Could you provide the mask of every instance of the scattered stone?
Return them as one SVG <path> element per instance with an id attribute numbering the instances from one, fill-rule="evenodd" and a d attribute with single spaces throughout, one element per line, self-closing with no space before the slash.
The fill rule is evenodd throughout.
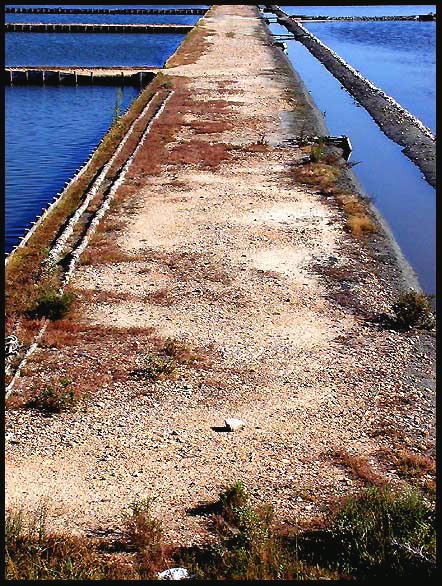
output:
<path id="1" fill-rule="evenodd" d="M 189 579 L 190 577 L 189 573 L 188 573 L 187 569 L 183 568 L 171 568 L 157 574 L 157 578 L 160 580 L 178 580 Z"/>
<path id="2" fill-rule="evenodd" d="M 228 430 L 233 432 L 245 426 L 245 422 L 240 419 L 232 418 L 228 418 L 230 419 L 225 419 L 225 425 Z"/>
<path id="3" fill-rule="evenodd" d="M 5 434 L 5 438 L 6 442 L 15 443 L 15 444 L 19 442 L 18 441 L 16 438 L 15 434 L 14 434 L 10 432 Z"/>

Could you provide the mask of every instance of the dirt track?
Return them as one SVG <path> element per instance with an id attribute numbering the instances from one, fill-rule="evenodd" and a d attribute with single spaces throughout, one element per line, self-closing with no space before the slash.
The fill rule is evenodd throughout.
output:
<path id="1" fill-rule="evenodd" d="M 180 120 L 178 130 L 165 147 L 158 174 L 151 174 L 155 127 L 127 184 L 135 190 L 126 206 L 126 224 L 110 237 L 131 259 L 80 266 L 72 283 L 82 302 L 76 315 L 82 327 L 62 344 L 60 332 L 50 332 L 45 347 L 36 352 L 17 389 L 25 393 L 43 384 L 51 371 L 90 387 L 89 400 L 75 412 L 46 417 L 35 410 L 8 410 L 6 431 L 14 433 L 14 442 L 7 445 L 7 503 L 34 508 L 41 498 L 49 498 L 59 525 L 86 532 L 115 525 L 132 500 L 155 496 L 153 511 L 163 520 L 169 536 L 185 545 L 205 537 L 205 519 L 186 512 L 201 502 L 212 501 L 225 486 L 242 478 L 259 501 L 270 502 L 284 519 L 316 514 L 333 498 L 365 483 L 330 453 L 341 450 L 362 458 L 374 472 L 400 483 L 393 457 L 401 447 L 432 455 L 434 422 L 433 336 L 382 331 L 366 321 L 367 315 L 385 311 L 397 291 L 391 257 L 383 267 L 363 240 L 356 240 L 344 231 L 344 215 L 316 190 L 292 181 L 289 165 L 305 153 L 280 144 L 287 135 L 281 113 L 293 113 L 295 119 L 312 117 L 304 95 L 252 7 L 224 6 L 213 9 L 203 21 L 206 47 L 194 63 L 177 65 L 171 59 L 169 73 L 176 80 L 174 96 L 158 122 L 157 131 Z M 175 379 L 152 383 L 133 376 L 147 349 L 169 337 L 185 342 L 198 359 L 192 366 L 181 364 Z M 218 430 L 226 417 L 239 417 L 247 423 L 242 430 L 231 434 Z M 325 276 L 331 268 L 347 275 L 338 285 Z M 218 144 L 220 162 L 212 162 Z M 193 161 L 188 146 L 198 149 Z M 212 132 L 221 122 L 226 129 Z"/>

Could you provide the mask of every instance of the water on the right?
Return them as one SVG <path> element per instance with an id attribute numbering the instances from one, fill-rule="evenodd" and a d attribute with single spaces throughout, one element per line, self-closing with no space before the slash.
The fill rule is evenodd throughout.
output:
<path id="1" fill-rule="evenodd" d="M 324 113 L 327 126 L 331 135 L 348 135 L 353 145 L 352 161 L 359 163 L 353 169 L 365 192 L 371 197 L 388 224 L 405 257 L 418 276 L 419 281 L 426 294 L 436 294 L 436 214 L 435 191 L 424 179 L 421 172 L 402 152 L 402 148 L 386 137 L 371 117 L 309 51 L 299 41 L 287 40 L 289 59 L 303 80 L 318 108 Z M 394 98 L 434 132 L 435 128 L 435 22 L 395 21 L 372 22 L 366 21 L 305 23 L 306 28 L 379 87 Z M 436 11 L 434 5 L 408 5 L 404 6 L 349 7 L 339 6 L 280 6 L 288 14 L 351 16 L 423 14 Z M 287 34 L 287 29 L 277 24 L 271 24 L 273 34 Z"/>

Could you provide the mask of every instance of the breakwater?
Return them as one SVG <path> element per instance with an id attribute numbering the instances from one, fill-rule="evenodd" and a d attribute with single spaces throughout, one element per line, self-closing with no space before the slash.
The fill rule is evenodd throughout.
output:
<path id="1" fill-rule="evenodd" d="M 4 83 L 11 86 L 16 85 L 127 85 L 143 87 L 151 81 L 159 70 L 158 68 L 102 68 L 62 67 L 58 68 L 52 67 L 24 67 L 8 68 L 4 68 Z"/>
<path id="2" fill-rule="evenodd" d="M 5 13 L 10 13 L 19 14 L 23 13 L 36 14 L 111 14 L 166 15 L 204 15 L 208 9 L 195 8 L 179 9 L 148 9 L 138 8 L 140 9 L 130 8 L 123 9 L 121 8 L 111 9 L 101 8 L 103 9 L 91 8 L 66 8 L 56 7 L 52 8 L 44 7 L 5 7 Z"/>
<path id="3" fill-rule="evenodd" d="M 55 32 L 68 33 L 140 33 L 159 34 L 157 33 L 187 34 L 193 27 L 192 25 L 170 24 L 112 24 L 90 23 L 19 23 L 9 22 L 4 25 L 5 32 L 18 32 L 51 33 Z"/>
<path id="4" fill-rule="evenodd" d="M 436 14 L 430 13 L 432 14 L 408 15 L 370 16 L 326 16 L 321 15 L 317 16 L 303 15 L 287 15 L 292 19 L 299 21 L 342 21 L 346 22 L 357 21 L 364 21 L 362 22 L 371 21 L 381 22 L 396 21 L 432 21 L 436 20 Z"/>
<path id="5" fill-rule="evenodd" d="M 363 76 L 336 53 L 328 47 L 298 22 L 291 19 L 277 5 L 269 5 L 270 10 L 277 16 L 278 22 L 293 33 L 295 39 L 301 42 L 342 84 L 361 105 L 365 107 L 382 130 L 386 135 L 400 145 L 404 147 L 403 152 L 408 157 L 420 168 L 428 182 L 434 187 L 436 183 L 436 153 L 435 138 L 431 131 L 419 120 L 404 108 L 395 100 Z"/>

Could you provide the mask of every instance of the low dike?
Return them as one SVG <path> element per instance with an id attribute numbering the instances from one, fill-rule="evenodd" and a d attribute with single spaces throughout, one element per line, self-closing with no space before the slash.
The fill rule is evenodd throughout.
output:
<path id="1" fill-rule="evenodd" d="M 363 485 L 343 456 L 370 463 L 377 476 L 399 482 L 388 429 L 410 449 L 428 454 L 434 449 L 434 339 L 417 332 L 388 331 L 377 326 L 375 317 L 389 308 L 400 290 L 409 287 L 388 238 L 353 185 L 339 149 L 315 150 L 307 136 L 327 134 L 326 124 L 281 49 L 277 47 L 257 7 L 245 5 L 212 6 L 145 91 L 150 91 L 120 138 L 121 151 L 113 151 L 88 180 L 90 203 L 78 225 L 80 202 L 48 246 L 51 263 L 68 278 L 62 287 L 76 299 L 65 318 L 38 324 L 46 328 L 22 372 L 16 376 L 6 412 L 6 469 L 6 506 L 21 502 L 31 511 L 47 496 L 57 513 L 54 527 L 72 530 L 84 536 L 114 532 L 135 499 L 152 497 L 152 514 L 164 524 L 166 541 L 188 547 L 205 543 L 211 531 L 206 516 L 198 514 L 202 504 L 214 502 L 222 490 L 241 479 L 257 504 L 271 503 L 278 520 L 315 518 L 329 504 Z M 46 380 L 57 386 L 60 377 L 70 380 L 76 402 L 74 409 L 52 415 L 26 407 Z M 7 333 L 16 335 L 26 352 L 34 319 L 10 313 Z M 7 298 L 25 281 L 17 268 L 38 230 L 7 269 Z M 228 434 L 224 421 L 229 418 L 242 419 L 242 429 Z M 346 203 L 367 215 L 352 223 Z M 172 366 L 154 378 L 149 367 Z"/>
<path id="2" fill-rule="evenodd" d="M 132 68 L 128 67 L 114 68 L 93 67 L 95 68 L 75 67 L 6 67 L 4 70 L 4 83 L 11 86 L 18 85 L 68 85 L 72 86 L 83 85 L 119 85 L 123 86 L 127 85 L 143 87 L 152 81 L 160 68 Z"/>
<path id="3" fill-rule="evenodd" d="M 19 32 L 24 33 L 28 32 L 37 33 L 108 33 L 159 34 L 163 33 L 168 34 L 186 34 L 192 30 L 192 25 L 170 24 L 112 24 L 90 23 L 27 23 L 7 22 L 4 26 L 5 32 Z"/>

